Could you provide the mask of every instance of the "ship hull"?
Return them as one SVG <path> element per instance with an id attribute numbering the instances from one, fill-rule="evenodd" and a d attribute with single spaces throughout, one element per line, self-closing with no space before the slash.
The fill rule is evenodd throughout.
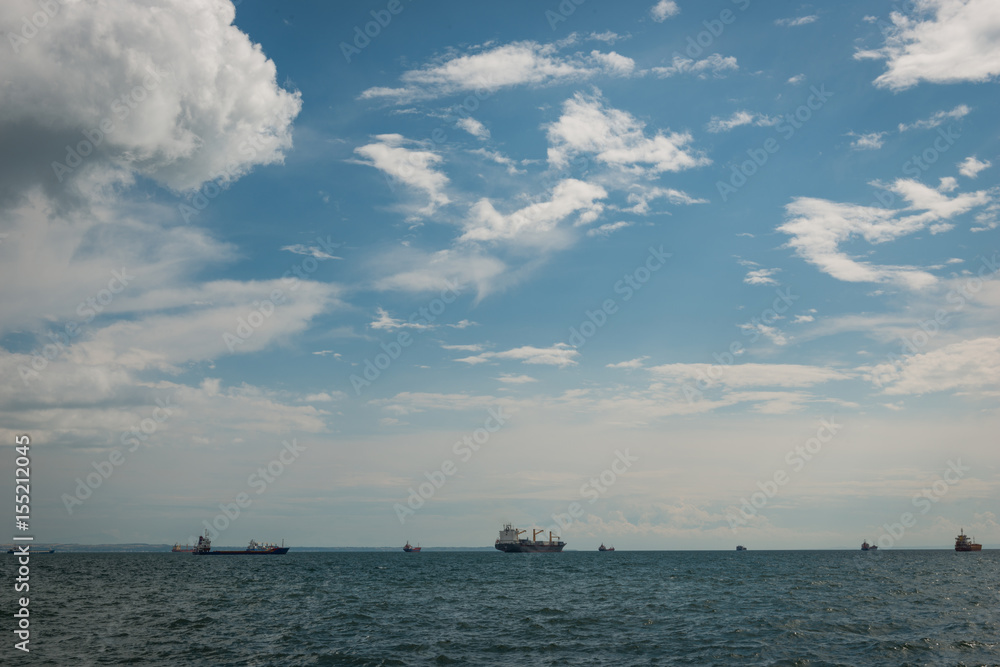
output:
<path id="1" fill-rule="evenodd" d="M 543 544 L 538 545 L 520 544 L 505 544 L 499 543 L 494 545 L 497 550 L 507 553 L 540 553 L 561 552 L 566 544 L 557 544 L 553 545 Z"/>
<path id="2" fill-rule="evenodd" d="M 974 545 L 962 546 L 963 547 L 956 546 L 955 549 L 957 552 L 982 551 L 982 545 L 978 544 L 972 544 Z"/>
<path id="3" fill-rule="evenodd" d="M 279 555 L 286 554 L 291 547 L 276 547 L 276 548 L 263 551 L 249 551 L 245 550 L 233 551 L 220 551 L 194 552 L 194 555 Z"/>

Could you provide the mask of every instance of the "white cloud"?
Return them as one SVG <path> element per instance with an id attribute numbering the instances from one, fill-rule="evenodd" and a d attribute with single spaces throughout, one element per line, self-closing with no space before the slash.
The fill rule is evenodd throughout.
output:
<path id="1" fill-rule="evenodd" d="M 585 79 L 600 73 L 609 73 L 613 75 L 629 75 L 634 65 L 631 60 L 613 52 L 606 54 L 594 50 L 589 56 L 559 56 L 557 44 L 541 44 L 530 40 L 506 44 L 463 55 L 451 54 L 422 68 L 408 71 L 401 75 L 402 86 L 397 88 L 377 87 L 364 90 L 361 99 L 390 99 L 399 103 L 422 98 L 429 98 L 466 91 L 486 90 L 491 91 L 518 85 L 541 85 Z"/>
<path id="2" fill-rule="evenodd" d="M 523 384 L 537 382 L 537 379 L 523 374 L 519 375 L 503 373 L 498 377 L 494 379 L 506 384 Z"/>
<path id="3" fill-rule="evenodd" d="M 376 319 L 371 322 L 368 326 L 373 329 L 389 331 L 393 331 L 401 329 L 407 329 L 426 330 L 435 328 L 435 325 L 416 322 L 409 322 L 399 319 L 392 318 L 386 310 L 380 307 L 376 307 Z"/>
<path id="4" fill-rule="evenodd" d="M 911 266 L 879 266 L 855 259 L 840 251 L 839 245 L 854 236 L 859 236 L 869 243 L 877 244 L 886 242 L 931 226 L 933 231 L 943 231 L 946 227 L 933 228 L 947 220 L 989 202 L 992 197 L 985 191 L 960 194 L 950 198 L 945 194 L 913 180 L 899 179 L 886 188 L 908 203 L 905 208 L 895 210 L 850 204 L 843 204 L 815 198 L 797 198 L 785 207 L 788 220 L 777 228 L 791 237 L 787 244 L 800 256 L 834 278 L 849 282 L 895 282 L 913 289 L 925 288 L 935 283 L 936 277 L 924 270 Z"/>
<path id="5" fill-rule="evenodd" d="M 831 368 L 789 364 L 759 364 L 755 363 L 733 364 L 722 366 L 704 363 L 680 363 L 650 367 L 650 372 L 661 379 L 694 384 L 700 380 L 733 388 L 758 387 L 807 387 L 830 381 L 848 379 L 852 377 L 851 373 Z"/>
<path id="6" fill-rule="evenodd" d="M 471 352 L 478 352 L 483 350 L 484 346 L 481 344 L 441 344 L 441 349 Z"/>
<path id="7" fill-rule="evenodd" d="M 656 75 L 662 78 L 666 78 L 678 74 L 693 73 L 704 79 L 710 73 L 719 78 L 725 72 L 739 70 L 736 57 L 730 56 L 724 57 L 718 53 L 714 53 L 701 60 L 695 60 L 678 55 L 674 55 L 671 66 L 661 67 L 654 67 L 650 70 Z"/>
<path id="8" fill-rule="evenodd" d="M 473 365 L 487 362 L 493 360 L 516 360 L 526 364 L 554 365 L 560 368 L 577 364 L 575 358 L 579 356 L 579 352 L 565 343 L 559 343 L 548 348 L 539 348 L 531 346 L 524 346 L 501 352 L 485 352 L 478 355 L 459 359 L 457 361 Z"/>
<path id="9" fill-rule="evenodd" d="M 767 325 L 760 322 L 756 321 L 740 325 L 741 332 L 745 335 L 751 336 L 755 336 L 752 340 L 756 340 L 756 337 L 762 335 L 774 344 L 778 346 L 783 346 L 787 344 L 788 340 L 782 331 L 776 327 Z"/>
<path id="10" fill-rule="evenodd" d="M 649 358 L 647 355 L 629 360 L 621 362 L 609 364 L 606 365 L 607 368 L 630 370 L 636 370 L 644 367 L 643 361 Z"/>
<path id="11" fill-rule="evenodd" d="M 728 118 L 723 118 L 716 116 L 712 117 L 706 127 L 709 132 L 714 133 L 726 132 L 740 126 L 752 124 L 758 126 L 772 126 L 780 122 L 780 118 L 773 118 L 766 115 L 739 109 Z"/>
<path id="12" fill-rule="evenodd" d="M 990 167 L 991 163 L 988 161 L 980 161 L 974 155 L 966 158 L 963 162 L 958 165 L 960 174 L 969 178 L 975 178 L 978 174 L 980 172 Z"/>
<path id="13" fill-rule="evenodd" d="M 774 274 L 781 270 L 777 268 L 764 268 L 749 271 L 744 278 L 743 283 L 751 285 L 775 285 L 779 284 L 777 280 L 773 278 Z"/>
<path id="14" fill-rule="evenodd" d="M 283 246 L 281 250 L 290 252 L 301 255 L 310 256 L 318 260 L 339 259 L 342 257 L 334 256 L 316 246 L 310 246 L 303 244 L 295 244 L 293 245 Z M 341 245 L 335 243 L 335 247 Z"/>
<path id="15" fill-rule="evenodd" d="M 815 318 L 813 315 L 796 315 L 793 321 L 793 324 L 813 322 Z"/>
<path id="16" fill-rule="evenodd" d="M 531 245 L 547 245 L 557 241 L 559 223 L 571 216 L 578 214 L 577 224 L 586 224 L 596 219 L 604 208 L 598 200 L 607 198 L 607 192 L 600 186 L 573 179 L 567 179 L 557 184 L 553 189 L 549 200 L 533 203 L 506 215 L 497 211 L 488 199 L 481 199 L 471 208 L 461 241 L 495 241 L 502 240 Z"/>
<path id="17" fill-rule="evenodd" d="M 478 326 L 478 323 L 467 319 L 463 319 L 456 323 L 449 323 L 444 326 L 451 328 L 460 329 L 464 329 L 473 326 Z"/>
<path id="18" fill-rule="evenodd" d="M 634 223 L 623 221 L 620 221 L 612 223 L 607 223 L 587 231 L 587 236 L 593 237 L 596 236 L 601 236 L 606 237 L 619 230 L 632 226 Z"/>
<path id="19" fill-rule="evenodd" d="M 796 85 L 803 82 L 806 78 L 804 74 L 800 73 L 801 74 L 794 75 L 788 79 L 787 79 L 786 83 L 793 84 L 791 85 Z"/>
<path id="20" fill-rule="evenodd" d="M 655 22 L 662 22 L 669 18 L 678 14 L 681 11 L 676 2 L 669 0 L 659 0 L 659 2 L 650 8 L 650 15 Z"/>
<path id="21" fill-rule="evenodd" d="M 1000 337 L 983 337 L 951 344 L 939 349 L 910 356 L 894 363 L 885 363 L 870 369 L 872 378 L 879 378 L 885 384 L 884 393 L 892 395 L 912 394 L 916 395 L 947 391 L 970 392 L 974 397 L 985 391 L 1000 389 Z"/>
<path id="22" fill-rule="evenodd" d="M 916 129 L 931 129 L 939 126 L 948 119 L 954 119 L 961 118 L 969 114 L 971 110 L 967 105 L 961 104 L 949 111 L 939 111 L 934 113 L 927 119 L 915 121 L 909 124 L 900 123 L 898 126 L 900 132 Z"/>
<path id="23" fill-rule="evenodd" d="M 489 139 L 491 135 L 489 130 L 479 121 L 470 117 L 465 117 L 458 120 L 457 124 L 459 128 L 480 139 Z"/>
<path id="24" fill-rule="evenodd" d="M 39 12 L 39 4 L 27 0 L 0 2 L 0 28 L 7 52 L 0 62 L 0 80 L 4 80 L 4 99 L 0 115 L 0 130 L 15 126 L 25 145 L 26 161 L 43 160 L 51 178 L 53 155 L 65 160 L 67 142 L 75 145 L 104 121 L 113 124 L 83 165 L 62 177 L 74 182 L 88 175 L 104 182 L 130 182 L 133 174 L 141 174 L 177 191 L 191 191 L 207 180 L 233 181 L 257 165 L 278 163 L 291 145 L 291 124 L 301 107 L 300 94 L 284 90 L 276 84 L 276 67 L 250 39 L 233 24 L 235 9 L 229 2 L 193 3 L 171 0 L 142 3 L 112 0 L 94 5 L 75 2 L 58 4 L 58 9 L 32 39 L 19 43 L 23 20 Z M 23 171 L 9 186 L 25 190 L 23 179 L 31 173 Z"/>
<path id="25" fill-rule="evenodd" d="M 856 138 L 851 143 L 851 148 L 858 150 L 876 150 L 882 148 L 884 143 L 883 138 L 887 132 L 872 132 L 859 135 L 852 133 L 848 135 Z"/>
<path id="26" fill-rule="evenodd" d="M 449 182 L 447 177 L 435 169 L 442 160 L 441 156 L 432 151 L 406 148 L 404 144 L 417 144 L 397 134 L 376 135 L 377 142 L 356 148 L 354 152 L 366 159 L 357 162 L 375 167 L 389 176 L 413 188 L 423 191 L 428 197 L 428 204 L 416 212 L 420 215 L 430 215 L 441 206 L 448 204 L 450 200 L 444 191 Z"/>
<path id="27" fill-rule="evenodd" d="M 678 171 L 710 164 L 711 160 L 699 152 L 691 151 L 688 146 L 692 139 L 689 133 L 664 133 L 657 131 L 653 137 L 646 137 L 645 124 L 626 112 L 604 106 L 599 90 L 593 95 L 578 94 L 564 102 L 563 112 L 558 121 L 546 127 L 549 142 L 548 161 L 553 168 L 563 168 L 573 156 L 582 153 L 594 154 L 596 161 L 618 168 L 629 169 L 636 173 Z"/>
<path id="28" fill-rule="evenodd" d="M 481 156 L 506 167 L 509 174 L 515 174 L 524 173 L 524 169 L 517 169 L 518 162 L 510 158 L 497 151 L 491 151 L 484 148 L 479 148 L 469 152 Z"/>
<path id="29" fill-rule="evenodd" d="M 912 15 L 895 10 L 891 15 L 893 29 L 886 35 L 884 47 L 874 50 L 856 52 L 855 57 L 887 60 L 887 70 L 873 81 L 876 86 L 899 90 L 911 87 L 922 81 L 934 83 L 952 83 L 964 81 L 981 82 L 988 81 L 1000 75 L 1000 40 L 995 38 L 1000 28 L 1000 6 L 993 0 L 922 0 L 915 4 Z"/>
<path id="30" fill-rule="evenodd" d="M 801 17 L 778 19 L 774 23 L 779 26 L 790 27 L 795 27 L 805 25 L 816 22 L 818 19 L 818 15 L 809 15 Z"/>
<path id="31" fill-rule="evenodd" d="M 451 248 L 429 253 L 406 248 L 397 248 L 381 257 L 378 266 L 380 271 L 388 270 L 389 274 L 375 280 L 375 288 L 379 290 L 396 290 L 415 293 L 448 290 L 461 291 L 473 285 L 481 298 L 492 291 L 493 287 L 508 268 L 503 261 L 467 244 L 461 248 Z"/>
<path id="32" fill-rule="evenodd" d="M 687 205 L 709 203 L 706 199 L 695 198 L 682 191 L 671 188 L 663 188 L 656 186 L 646 186 L 638 184 L 633 184 L 630 189 L 634 190 L 627 195 L 627 202 L 633 206 L 622 210 L 644 216 L 650 212 L 649 202 L 662 198 L 667 199 L 672 204 L 676 205 L 683 204 Z"/>

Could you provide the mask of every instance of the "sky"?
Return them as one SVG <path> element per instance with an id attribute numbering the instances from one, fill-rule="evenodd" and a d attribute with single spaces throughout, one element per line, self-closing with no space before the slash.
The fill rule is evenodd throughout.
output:
<path id="1" fill-rule="evenodd" d="M 999 547 L 1000 305 L 1000 148 L 997 123 L 1000 6 L 988 0 L 816 4 L 757 0 L 472 3 L 393 0 L 352 3 L 163 0 L 11 1 L 0 5 L 0 284 L 0 428 L 5 472 L 14 470 L 16 437 L 31 437 L 30 530 L 38 541 L 69 543 L 186 543 L 207 529 L 218 545 L 274 540 L 300 546 L 491 546 L 504 522 L 559 534 L 569 549 L 720 549 L 857 548 L 864 539 L 884 547 L 950 547 L 961 528 L 987 546 Z M 11 498 L 14 475 L 3 474 L 1 495 Z"/>

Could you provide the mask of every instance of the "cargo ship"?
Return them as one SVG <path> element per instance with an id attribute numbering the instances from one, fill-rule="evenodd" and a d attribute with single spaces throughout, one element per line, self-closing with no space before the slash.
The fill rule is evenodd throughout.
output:
<path id="1" fill-rule="evenodd" d="M 195 551 L 195 547 L 187 544 L 185 545 L 179 545 L 179 543 L 175 543 L 175 544 L 171 550 L 171 552 L 176 553 L 192 553 Z"/>
<path id="2" fill-rule="evenodd" d="M 413 547 L 408 541 L 403 548 L 403 551 L 407 553 L 418 553 L 422 550 L 420 546 Z"/>
<path id="3" fill-rule="evenodd" d="M 613 546 L 609 547 L 606 547 L 603 543 L 599 546 L 598 551 L 601 552 L 612 552 L 616 550 Z"/>
<path id="4" fill-rule="evenodd" d="M 746 551 L 747 549 L 745 546 L 741 545 L 737 545 L 736 550 L 737 551 Z"/>
<path id="5" fill-rule="evenodd" d="M 264 544 L 251 540 L 246 550 L 211 550 L 211 541 L 206 530 L 205 535 L 199 537 L 197 545 L 192 553 L 195 555 L 280 555 L 288 553 L 289 547 L 279 546 L 272 544 Z"/>
<path id="6" fill-rule="evenodd" d="M 975 541 L 964 534 L 964 528 L 962 528 L 960 534 L 956 537 L 955 546 L 955 551 L 959 552 L 976 551 L 982 551 L 982 545 L 974 542 Z"/>
<path id="7" fill-rule="evenodd" d="M 495 549 L 508 553 L 561 552 L 566 544 L 550 531 L 548 541 L 542 540 L 536 540 L 537 534 L 546 531 L 539 529 L 534 529 L 532 539 L 521 538 L 520 534 L 527 531 L 516 529 L 508 522 L 499 533 L 499 537 L 495 543 Z"/>
<path id="8" fill-rule="evenodd" d="M 866 551 L 873 551 L 878 549 L 878 546 L 874 544 L 869 544 L 865 539 L 861 546 L 861 550 Z"/>

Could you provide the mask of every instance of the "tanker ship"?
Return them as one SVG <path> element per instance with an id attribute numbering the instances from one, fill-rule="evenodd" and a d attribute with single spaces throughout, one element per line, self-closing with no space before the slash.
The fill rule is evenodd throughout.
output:
<path id="1" fill-rule="evenodd" d="M 521 538 L 519 535 L 527 531 L 516 529 L 508 522 L 499 533 L 499 537 L 494 544 L 496 549 L 507 553 L 538 552 L 561 552 L 566 544 L 550 531 L 548 540 L 536 540 L 537 534 L 546 531 L 539 529 L 533 529 L 532 539 Z"/>
<path id="2" fill-rule="evenodd" d="M 974 539 L 970 539 L 967 535 L 964 534 L 964 527 L 956 538 L 955 545 L 955 551 L 961 552 L 976 551 L 982 551 L 982 545 L 974 542 Z"/>
<path id="3" fill-rule="evenodd" d="M 251 540 L 246 550 L 211 550 L 211 541 L 206 530 L 205 535 L 199 537 L 197 545 L 192 553 L 195 555 L 281 555 L 287 553 L 290 547 L 279 546 L 272 544 L 264 544 Z"/>

